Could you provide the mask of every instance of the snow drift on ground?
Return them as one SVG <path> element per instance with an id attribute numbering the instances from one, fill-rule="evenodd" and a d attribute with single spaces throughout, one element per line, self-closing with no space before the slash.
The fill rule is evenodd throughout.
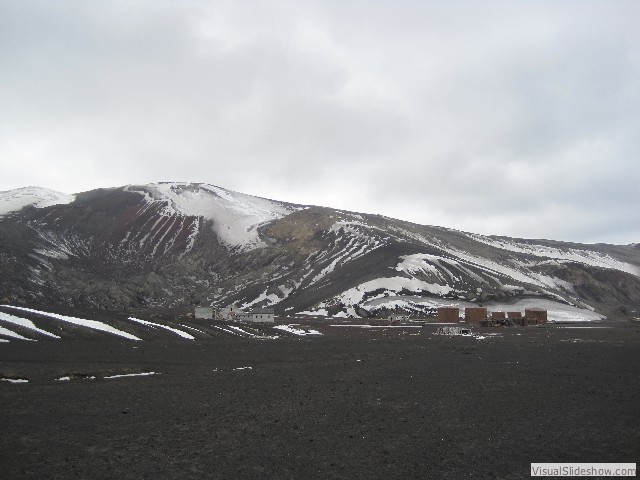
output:
<path id="1" fill-rule="evenodd" d="M 164 325 L 144 320 L 133 317 L 128 317 L 129 320 L 146 326 L 150 326 L 152 328 L 160 328 L 168 330 L 172 332 L 185 339 L 193 340 L 196 338 L 191 335 L 181 330 L 177 329 Z"/>
<path id="2" fill-rule="evenodd" d="M 19 317 L 2 312 L 0 312 L 0 321 L 6 322 L 21 326 L 47 336 L 59 339 L 60 337 L 45 330 L 39 328 L 30 320 Z"/>
<path id="3" fill-rule="evenodd" d="M 279 325 L 272 328 L 283 331 L 294 334 L 299 336 L 318 335 L 323 335 L 319 331 L 312 329 L 307 329 L 307 330 L 299 328 L 295 328 L 295 326 L 291 325 Z"/>
<path id="4" fill-rule="evenodd" d="M 134 340 L 141 340 L 140 338 L 111 326 L 102 322 L 67 316 L 37 310 L 28 308 L 9 305 L 2 305 L 2 307 L 20 310 L 41 315 L 65 322 L 85 327 L 96 330 L 102 331 L 129 339 Z"/>

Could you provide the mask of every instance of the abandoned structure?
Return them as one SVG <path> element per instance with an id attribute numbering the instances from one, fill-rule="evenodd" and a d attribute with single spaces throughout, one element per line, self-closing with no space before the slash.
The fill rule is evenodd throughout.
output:
<path id="1" fill-rule="evenodd" d="M 246 312 L 234 305 L 231 305 L 221 309 L 215 309 L 212 307 L 195 307 L 193 315 L 196 319 L 210 319 L 230 321 L 266 323 L 275 323 L 275 314 L 273 308 L 260 308 L 251 310 Z"/>
<path id="2" fill-rule="evenodd" d="M 539 308 L 533 308 L 525 309 L 524 315 L 521 311 L 498 311 L 488 312 L 486 307 L 467 307 L 465 310 L 465 323 L 477 323 L 484 327 L 501 326 L 526 326 L 530 324 L 543 324 L 547 323 L 547 311 Z"/>
<path id="3" fill-rule="evenodd" d="M 248 312 L 244 312 L 236 313 L 235 318 L 236 321 L 246 322 L 267 323 L 275 323 L 274 308 L 258 308 L 260 309 L 255 309 Z"/>
<path id="4" fill-rule="evenodd" d="M 232 321 L 235 320 L 237 315 L 246 313 L 238 307 L 234 305 L 231 305 L 218 310 L 216 317 L 220 320 Z"/>
<path id="5" fill-rule="evenodd" d="M 273 308 L 260 308 L 251 310 L 246 312 L 233 304 L 218 311 L 217 318 L 221 320 L 230 321 L 265 323 L 275 323 L 275 314 Z"/>
<path id="6" fill-rule="evenodd" d="M 213 314 L 214 312 L 213 307 L 195 307 L 194 316 L 197 319 L 213 319 Z"/>
<path id="7" fill-rule="evenodd" d="M 437 321 L 445 323 L 458 323 L 460 320 L 460 311 L 458 307 L 439 307 L 437 310 Z"/>
<path id="8" fill-rule="evenodd" d="M 391 314 L 388 318 L 390 324 L 398 324 L 402 321 L 405 321 L 409 319 L 409 315 L 397 314 Z"/>
<path id="9" fill-rule="evenodd" d="M 436 332 L 437 335 L 463 335 L 467 336 L 472 335 L 471 329 L 457 326 L 442 326 L 437 329 Z"/>
<path id="10" fill-rule="evenodd" d="M 547 324 L 547 310 L 539 308 L 530 308 L 525 310 L 524 316 L 530 324 Z"/>
<path id="11" fill-rule="evenodd" d="M 487 318 L 488 312 L 486 307 L 466 307 L 465 310 L 465 323 L 479 323 Z"/>

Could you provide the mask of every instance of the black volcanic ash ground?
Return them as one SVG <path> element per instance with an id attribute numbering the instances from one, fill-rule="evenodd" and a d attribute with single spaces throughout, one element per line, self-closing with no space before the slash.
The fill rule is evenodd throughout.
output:
<path id="1" fill-rule="evenodd" d="M 138 342 L 106 338 L 47 340 L 0 344 L 0 373 L 28 378 L 27 384 L 0 383 L 0 461 L 3 479 L 138 478 L 349 478 L 530 478 L 530 462 L 636 462 L 640 457 L 639 377 L 640 327 L 631 323 L 608 329 L 531 328 L 492 330 L 486 339 L 417 335 L 419 329 L 355 329 L 320 326 L 324 337 L 259 340 L 224 337 L 188 342 L 179 338 Z M 157 371 L 156 375 L 106 380 L 107 375 Z M 69 382 L 54 379 L 74 374 Z M 81 376 L 98 376 L 94 381 Z"/>

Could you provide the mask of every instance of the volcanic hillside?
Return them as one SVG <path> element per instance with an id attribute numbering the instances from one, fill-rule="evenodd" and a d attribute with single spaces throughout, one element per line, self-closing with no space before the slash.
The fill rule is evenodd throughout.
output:
<path id="1" fill-rule="evenodd" d="M 518 309 L 527 306 L 546 306 L 557 318 L 591 319 L 620 314 L 636 315 L 640 305 L 640 248 L 636 245 L 584 245 L 545 240 L 526 240 L 478 235 L 440 227 L 418 225 L 381 216 L 361 214 L 320 207 L 296 205 L 245 195 L 208 184 L 163 183 L 94 190 L 71 196 L 33 187 L 0 193 L 0 299 L 7 303 L 107 309 L 117 311 L 157 307 L 222 306 L 234 303 L 244 307 L 273 306 L 279 315 L 306 314 L 360 317 L 380 316 L 396 310 L 418 315 L 432 313 L 437 306 L 484 304 Z"/>

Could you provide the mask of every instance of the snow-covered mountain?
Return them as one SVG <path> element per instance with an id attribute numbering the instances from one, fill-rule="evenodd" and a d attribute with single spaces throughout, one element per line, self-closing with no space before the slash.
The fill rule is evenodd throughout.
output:
<path id="1" fill-rule="evenodd" d="M 592 318 L 624 312 L 631 314 L 640 308 L 640 250 L 637 246 L 585 245 L 542 240 L 537 241 L 483 236 L 440 227 L 418 225 L 385 217 L 291 204 L 250 196 L 208 184 L 160 183 L 94 190 L 69 197 L 39 188 L 1 193 L 0 204 L 7 197 L 6 214 L 0 218 L 0 297 L 17 302 L 113 309 L 184 306 L 198 304 L 258 306 L 273 306 L 279 314 L 306 313 L 365 317 L 399 310 L 421 315 L 447 303 L 463 306 L 481 303 L 522 308 L 533 304 L 546 306 L 559 318 Z"/>

